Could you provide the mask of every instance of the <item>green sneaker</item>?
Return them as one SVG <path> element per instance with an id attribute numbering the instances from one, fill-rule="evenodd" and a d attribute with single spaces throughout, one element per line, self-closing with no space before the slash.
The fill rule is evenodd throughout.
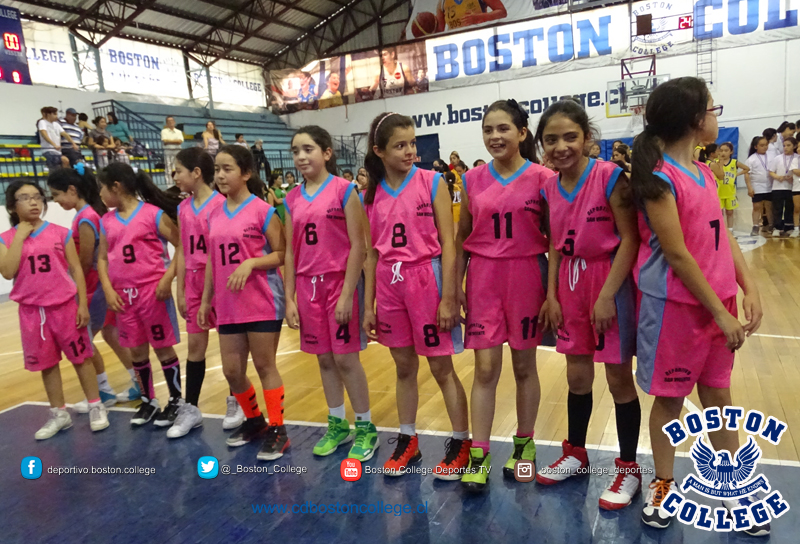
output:
<path id="1" fill-rule="evenodd" d="M 350 442 L 353 438 L 353 433 L 351 433 L 349 422 L 345 419 L 341 419 L 331 415 L 328 415 L 328 429 L 324 436 L 318 441 L 313 450 L 313 455 L 323 456 L 327 456 L 335 452 L 339 445 Z"/>
<path id="2" fill-rule="evenodd" d="M 373 423 L 366 421 L 356 421 L 355 426 L 356 430 L 354 443 L 349 451 L 348 458 L 352 459 L 356 459 L 362 462 L 366 461 L 372 458 L 379 445 L 379 440 L 376 428 Z"/>
<path id="3" fill-rule="evenodd" d="M 529 437 L 521 437 L 513 436 L 514 448 L 514 452 L 504 466 L 503 471 L 505 477 L 514 478 L 516 461 L 521 460 L 527 460 L 534 463 L 533 473 L 536 473 L 535 465 L 536 455 L 536 448 L 534 440 Z"/>
<path id="4" fill-rule="evenodd" d="M 469 463 L 461 479 L 462 484 L 465 489 L 472 492 L 480 492 L 484 490 L 488 482 L 489 475 L 491 468 L 491 453 L 487 453 L 484 458 L 482 448 L 470 448 L 470 458 Z"/>

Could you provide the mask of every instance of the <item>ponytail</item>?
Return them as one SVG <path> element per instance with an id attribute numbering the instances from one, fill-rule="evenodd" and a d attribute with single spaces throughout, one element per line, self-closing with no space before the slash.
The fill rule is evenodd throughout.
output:
<path id="1" fill-rule="evenodd" d="M 74 187 L 79 197 L 87 202 L 94 210 L 98 215 L 103 216 L 108 210 L 100 196 L 98 182 L 91 170 L 84 166 L 83 175 L 73 168 L 62 168 L 54 171 L 48 177 L 47 183 L 50 188 L 64 192 L 68 191 L 70 186 Z"/>
<path id="2" fill-rule="evenodd" d="M 645 111 L 646 129 L 635 138 L 631 174 L 631 188 L 637 205 L 643 207 L 647 200 L 658 200 L 670 189 L 668 183 L 654 174 L 654 170 L 663 163 L 662 146 L 671 144 L 685 137 L 700 125 L 706 114 L 709 92 L 704 81 L 694 77 L 683 77 L 668 81 L 658 86 L 649 97 Z"/>
<path id="3" fill-rule="evenodd" d="M 755 136 L 751 141 L 751 142 L 748 153 L 748 157 L 756 153 L 757 151 L 757 146 L 759 142 L 763 139 L 767 141 L 768 144 L 770 139 L 765 136 Z"/>
<path id="4" fill-rule="evenodd" d="M 141 197 L 141 199 L 162 209 L 173 221 L 177 221 L 177 209 L 180 202 L 180 198 L 160 190 L 153 182 L 149 175 L 143 171 L 135 172 L 129 164 L 114 162 L 99 172 L 100 182 L 112 189 L 115 182 L 119 183 L 128 194 Z"/>
<path id="5" fill-rule="evenodd" d="M 214 160 L 203 148 L 197 147 L 192 147 L 181 150 L 174 158 L 189 171 L 193 171 L 199 167 L 203 181 L 210 186 L 214 183 L 215 168 Z"/>
<path id="6" fill-rule="evenodd" d="M 368 183 L 364 199 L 365 204 L 373 204 L 377 186 L 386 177 L 386 171 L 382 160 L 374 151 L 374 146 L 384 151 L 396 128 L 414 128 L 414 122 L 410 117 L 395 113 L 388 112 L 379 115 L 372 121 L 370 128 L 367 153 L 364 162 L 364 166 L 368 174 Z"/>

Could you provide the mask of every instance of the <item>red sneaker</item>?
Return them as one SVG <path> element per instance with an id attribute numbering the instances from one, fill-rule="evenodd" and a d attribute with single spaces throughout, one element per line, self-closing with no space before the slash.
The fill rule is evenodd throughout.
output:
<path id="1" fill-rule="evenodd" d="M 566 439 L 562 443 L 562 456 L 552 464 L 539 470 L 536 476 L 536 481 L 541 484 L 548 485 L 555 484 L 579 473 L 583 475 L 588 474 L 589 461 L 586 449 L 579 447 L 573 447 Z"/>
<path id="2" fill-rule="evenodd" d="M 419 448 L 417 435 L 412 436 L 398 433 L 398 437 L 387 440 L 389 444 L 396 442 L 397 445 L 392 455 L 384 465 L 384 474 L 391 476 L 400 476 L 404 474 L 407 467 L 410 463 L 414 463 L 420 461 L 422 457 Z"/>
<path id="3" fill-rule="evenodd" d="M 470 439 L 462 440 L 456 439 L 451 437 L 446 441 L 445 446 L 446 451 L 444 459 L 434 468 L 434 477 L 443 480 L 453 481 L 460 480 L 463 474 L 463 470 L 468 466 L 469 462 L 470 450 L 472 443 Z"/>

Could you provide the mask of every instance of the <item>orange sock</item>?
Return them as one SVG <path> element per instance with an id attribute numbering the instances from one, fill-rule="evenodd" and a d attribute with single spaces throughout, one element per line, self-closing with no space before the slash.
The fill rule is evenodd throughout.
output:
<path id="1" fill-rule="evenodd" d="M 266 403 L 268 416 L 270 425 L 277 425 L 279 426 L 284 424 L 283 417 L 284 386 L 282 384 L 280 387 L 269 390 L 263 390 Z"/>
<path id="2" fill-rule="evenodd" d="M 246 391 L 241 393 L 233 393 L 242 409 L 246 418 L 251 419 L 260 416 L 261 414 L 256 397 L 255 387 L 251 384 L 250 388 Z"/>

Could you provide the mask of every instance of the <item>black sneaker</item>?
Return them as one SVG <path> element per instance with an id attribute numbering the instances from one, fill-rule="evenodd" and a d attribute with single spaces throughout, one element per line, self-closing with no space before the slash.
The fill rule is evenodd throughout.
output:
<path id="1" fill-rule="evenodd" d="M 267 424 L 262 414 L 254 418 L 244 420 L 246 421 L 226 440 L 227 445 L 233 447 L 238 447 L 247 444 L 261 435 L 267 428 Z"/>
<path id="2" fill-rule="evenodd" d="M 154 420 L 153 424 L 158 427 L 168 427 L 173 424 L 177 416 L 180 407 L 185 401 L 181 398 L 170 398 L 168 404 L 165 408 Z"/>
<path id="3" fill-rule="evenodd" d="M 140 426 L 147 423 L 160 414 L 161 410 L 157 399 L 151 399 L 150 401 L 141 403 L 137 411 L 131 421 L 131 426 Z"/>
<path id="4" fill-rule="evenodd" d="M 290 445 L 290 441 L 288 437 L 286 429 L 284 425 L 272 425 L 267 428 L 265 440 L 257 456 L 258 460 L 268 461 L 277 459 L 283 456 L 283 454 Z"/>

